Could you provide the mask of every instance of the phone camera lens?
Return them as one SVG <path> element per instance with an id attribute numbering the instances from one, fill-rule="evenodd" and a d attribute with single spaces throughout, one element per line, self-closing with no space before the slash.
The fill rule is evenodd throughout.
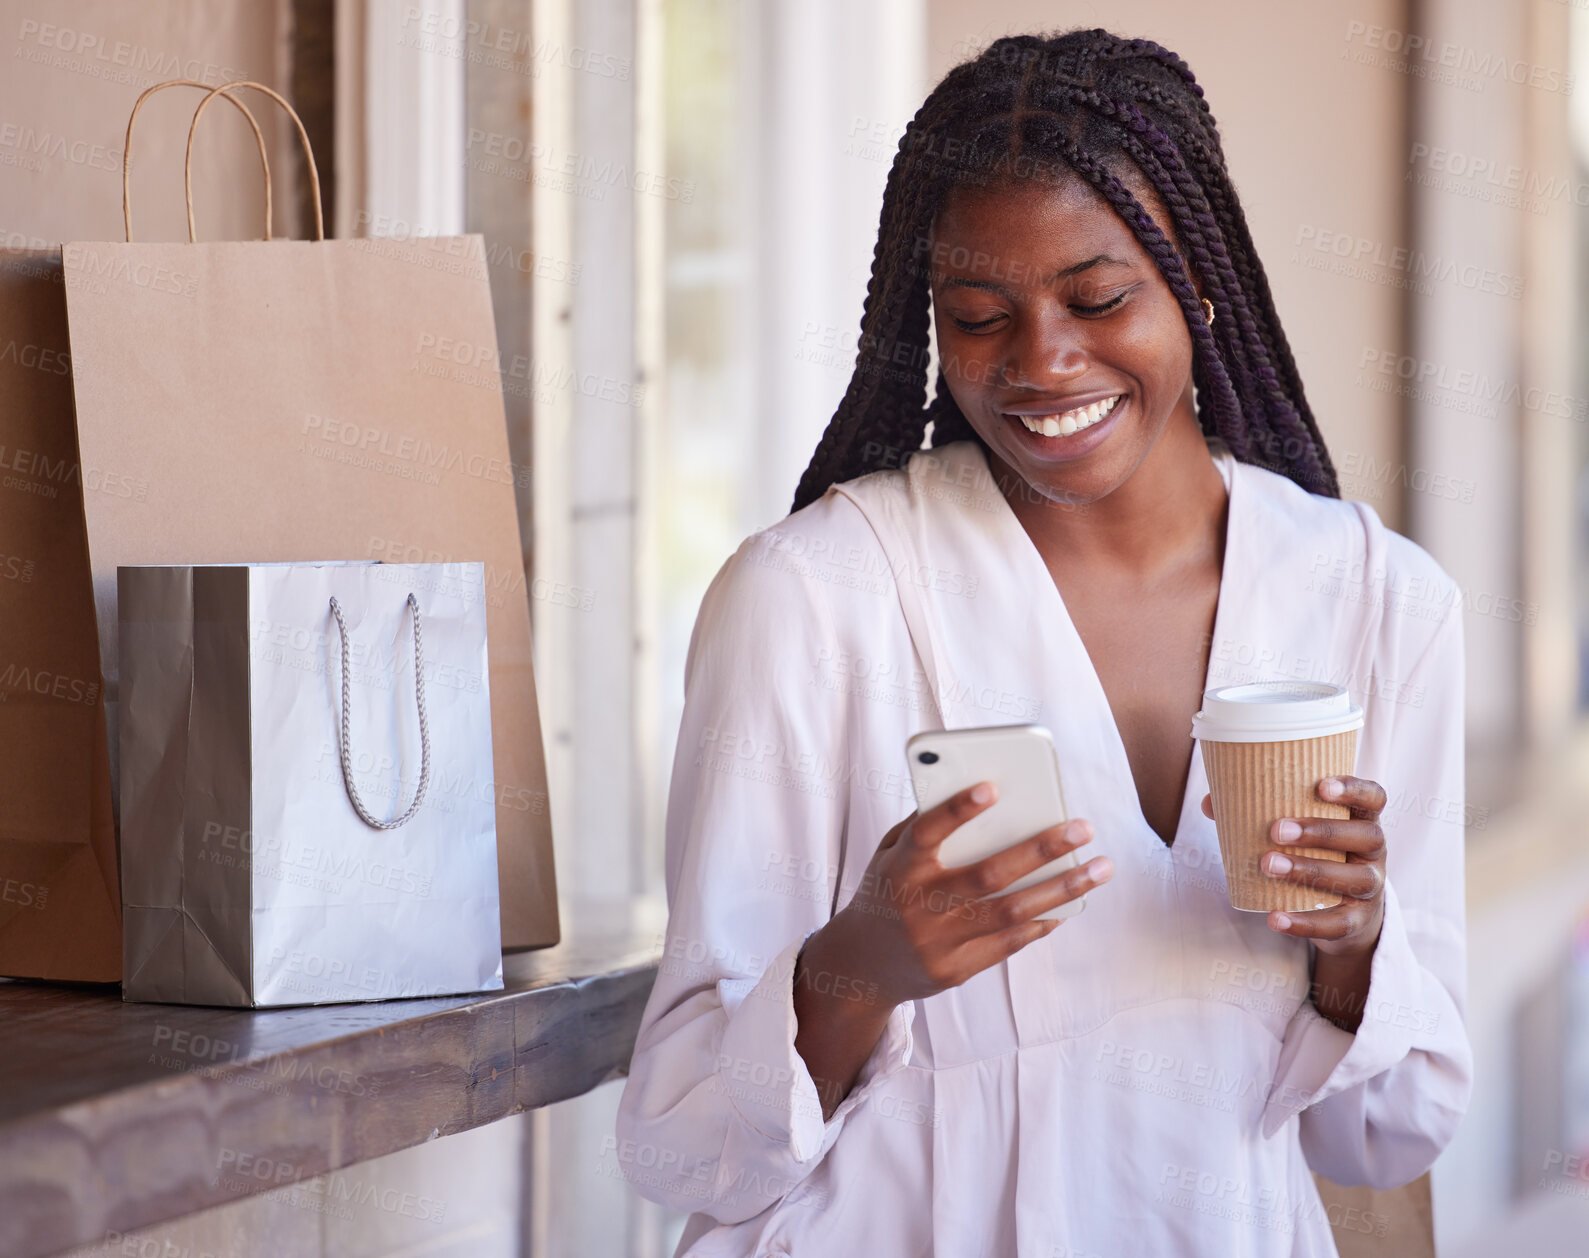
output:
<path id="1" fill-rule="evenodd" d="M 940 759 L 936 752 L 924 751 L 918 754 L 918 761 L 923 764 L 934 764 Z"/>

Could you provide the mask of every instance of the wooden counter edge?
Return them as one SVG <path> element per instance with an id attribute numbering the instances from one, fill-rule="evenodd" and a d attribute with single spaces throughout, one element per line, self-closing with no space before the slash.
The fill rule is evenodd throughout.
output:
<path id="1" fill-rule="evenodd" d="M 595 975 L 514 991 L 242 1063 L 180 1073 L 27 1116 L 0 1126 L 0 1252 L 11 1258 L 38 1258 L 193 1214 L 574 1096 L 624 1072 L 658 963 L 653 959 Z"/>

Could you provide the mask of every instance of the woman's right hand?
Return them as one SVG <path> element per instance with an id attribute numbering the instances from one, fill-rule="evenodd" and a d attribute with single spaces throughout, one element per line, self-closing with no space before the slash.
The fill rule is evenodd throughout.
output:
<path id="1" fill-rule="evenodd" d="M 923 813 L 910 815 L 886 834 L 868 866 L 856 895 L 830 924 L 845 944 L 846 960 L 828 955 L 837 965 L 850 965 L 876 986 L 881 999 L 892 1005 L 930 996 L 963 983 L 1051 932 L 1063 919 L 1034 920 L 1038 915 L 1081 896 L 1112 877 L 1113 863 L 1104 855 L 1018 891 L 999 895 L 1008 885 L 1092 840 L 1092 825 L 1083 819 L 1069 820 L 970 865 L 947 867 L 939 860 L 942 843 L 958 828 L 996 802 L 997 791 L 993 783 L 979 783 Z"/>
<path id="2" fill-rule="evenodd" d="M 949 868 L 940 863 L 940 846 L 955 829 L 994 804 L 997 788 L 982 782 L 919 814 L 913 813 L 891 829 L 879 845 L 852 900 L 805 942 L 794 971 L 796 1046 L 815 1081 L 826 1119 L 848 1091 L 880 1038 L 890 1012 L 900 1004 L 953 988 L 1051 932 L 1063 919 L 1033 920 L 1041 913 L 1082 895 L 1112 877 L 1113 862 L 1102 856 L 1009 895 L 997 894 L 1025 875 L 1091 841 L 1091 824 L 1074 818 L 972 864 Z"/>

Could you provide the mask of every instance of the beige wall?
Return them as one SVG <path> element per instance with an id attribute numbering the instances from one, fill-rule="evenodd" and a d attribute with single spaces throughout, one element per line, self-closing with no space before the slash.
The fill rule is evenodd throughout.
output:
<path id="1" fill-rule="evenodd" d="M 1360 367 L 1366 349 L 1399 352 L 1402 338 L 1400 297 L 1379 272 L 1367 280 L 1304 264 L 1334 266 L 1337 258 L 1312 246 L 1329 231 L 1390 249 L 1401 242 L 1404 78 L 1380 65 L 1358 65 L 1348 58 L 1348 24 L 1400 26 L 1401 0 L 1362 0 L 1351 5 L 1277 4 L 1270 0 L 1113 0 L 1107 4 L 1072 0 L 928 0 L 930 81 L 1001 35 L 1103 26 L 1124 36 L 1150 38 L 1182 55 L 1197 76 L 1223 132 L 1226 154 L 1310 400 L 1343 481 L 1343 492 L 1373 504 L 1393 527 L 1401 523 L 1400 472 L 1386 477 L 1379 469 L 1400 464 L 1398 399 L 1369 389 Z"/>
<path id="2" fill-rule="evenodd" d="M 140 91 L 158 81 L 185 76 L 213 84 L 243 77 L 280 88 L 286 62 L 279 5 L 268 0 L 184 0 L 154 4 L 101 0 L 76 0 L 69 5 L 42 0 L 0 0 L 0 45 L 5 50 L 0 85 L 0 240 L 12 243 L 122 239 L 121 158 L 128 115 Z M 207 110 L 195 149 L 195 202 L 201 238 L 251 238 L 262 234 L 262 189 L 256 149 L 242 117 L 219 101 Z M 189 121 L 201 94 L 194 89 L 172 89 L 153 98 L 139 117 L 134 146 L 134 224 L 139 239 L 186 238 L 182 185 L 182 159 Z M 282 131 L 268 98 L 253 93 L 277 173 L 278 224 L 288 225 L 292 162 L 276 140 Z"/>

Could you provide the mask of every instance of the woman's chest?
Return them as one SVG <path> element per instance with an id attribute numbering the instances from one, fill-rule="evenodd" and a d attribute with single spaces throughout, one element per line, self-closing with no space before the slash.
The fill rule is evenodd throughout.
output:
<path id="1" fill-rule="evenodd" d="M 1192 755 L 1191 718 L 1199 706 L 1204 686 L 1220 588 L 1218 568 L 1212 566 L 1156 588 L 1120 587 L 1082 577 L 1056 578 L 1071 620 L 1111 714 L 1132 777 L 1143 818 L 1162 842 L 1175 842 Z"/>

